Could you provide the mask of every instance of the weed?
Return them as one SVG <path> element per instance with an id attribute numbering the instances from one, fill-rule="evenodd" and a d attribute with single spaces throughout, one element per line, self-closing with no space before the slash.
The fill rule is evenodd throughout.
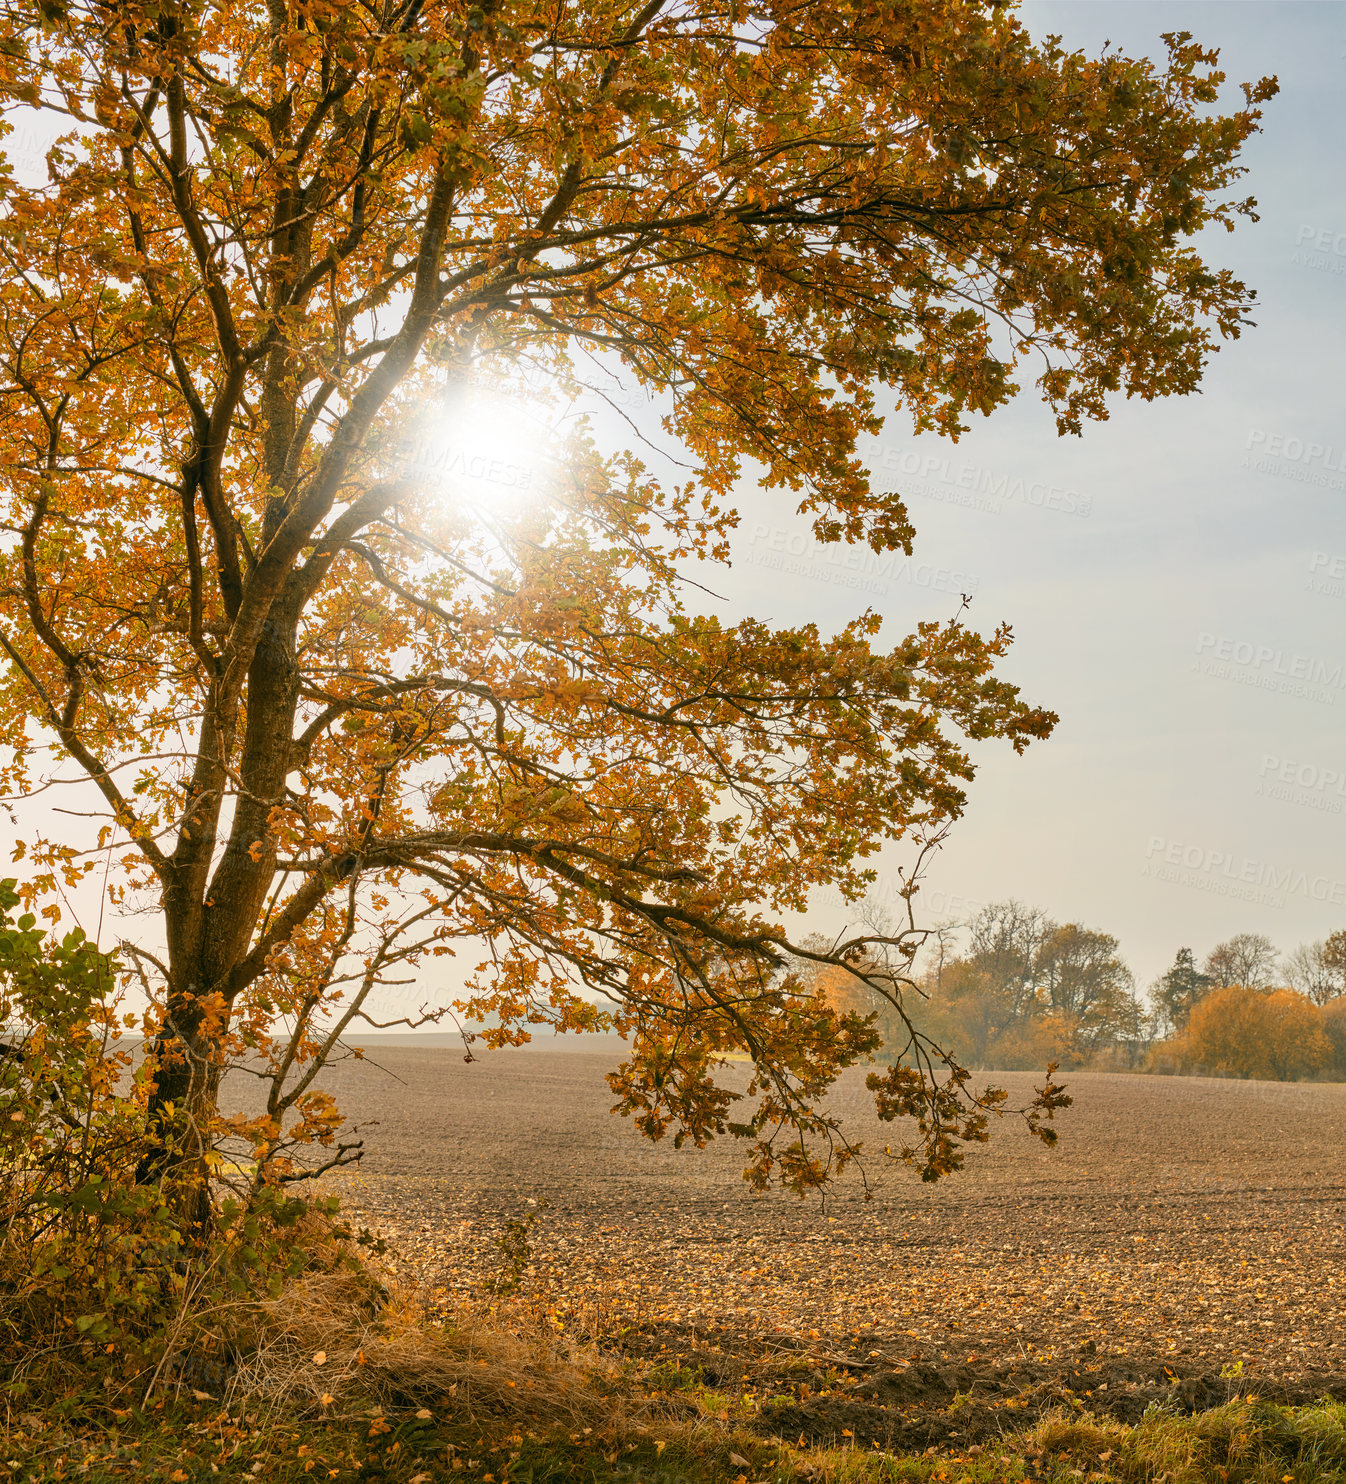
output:
<path id="1" fill-rule="evenodd" d="M 493 1239 L 493 1244 L 499 1254 L 499 1264 L 495 1275 L 487 1287 L 488 1295 L 494 1298 L 515 1293 L 519 1290 L 532 1258 L 533 1231 L 538 1219 L 550 1203 L 544 1198 L 538 1199 L 529 1198 L 530 1210 L 517 1217 L 506 1218 L 502 1232 Z"/>

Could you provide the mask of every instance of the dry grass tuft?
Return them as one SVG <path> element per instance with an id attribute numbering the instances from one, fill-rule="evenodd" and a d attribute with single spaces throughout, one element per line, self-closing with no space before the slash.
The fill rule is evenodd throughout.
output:
<path id="1" fill-rule="evenodd" d="M 1057 1452 L 1098 1457 L 1119 1450 L 1131 1431 L 1121 1424 L 1095 1418 L 1091 1415 L 1083 1417 L 1059 1410 L 1045 1416 L 1031 1432 L 1031 1441 L 1039 1449 L 1048 1453 Z"/>
<path id="2" fill-rule="evenodd" d="M 323 1273 L 303 1278 L 277 1299 L 257 1304 L 246 1330 L 230 1336 L 232 1352 L 242 1356 L 230 1379 L 226 1402 L 246 1397 L 287 1402 L 318 1413 L 336 1406 L 433 1407 L 450 1401 L 456 1411 L 500 1417 L 516 1415 L 537 1421 L 592 1420 L 595 1412 L 611 1410 L 609 1387 L 613 1369 L 594 1351 L 578 1346 L 530 1311 L 509 1312 L 508 1325 L 467 1309 L 444 1320 L 431 1317 L 416 1292 L 393 1286 L 372 1293 L 368 1279 L 349 1273 Z"/>

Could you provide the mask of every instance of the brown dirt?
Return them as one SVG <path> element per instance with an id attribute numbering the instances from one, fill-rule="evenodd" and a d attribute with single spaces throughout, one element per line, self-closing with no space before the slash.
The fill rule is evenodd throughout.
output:
<path id="1" fill-rule="evenodd" d="M 1275 1084 L 1079 1073 L 1066 1079 L 1077 1105 L 1060 1117 L 1061 1145 L 1050 1153 L 1007 1118 L 961 1174 L 930 1187 L 879 1152 L 900 1134 L 872 1119 L 860 1073 L 846 1075 L 834 1098 L 850 1133 L 870 1147 L 871 1202 L 849 1174 L 825 1203 L 751 1193 L 740 1179 L 741 1153 L 730 1139 L 703 1151 L 648 1144 L 608 1111 L 613 1099 L 602 1077 L 617 1055 L 528 1049 L 488 1054 L 467 1066 L 459 1048 L 371 1046 L 371 1060 L 333 1067 L 326 1083 L 348 1116 L 367 1127 L 365 1164 L 337 1181 L 346 1206 L 389 1237 L 404 1264 L 450 1308 L 481 1292 L 501 1269 L 496 1241 L 507 1219 L 534 1216 L 523 1293 L 561 1315 L 599 1306 L 613 1342 L 640 1359 L 675 1359 L 708 1384 L 761 1391 L 763 1426 L 792 1438 L 852 1436 L 899 1446 L 978 1437 L 1064 1401 L 1132 1420 L 1153 1400 L 1191 1410 L 1249 1392 L 1292 1401 L 1346 1389 L 1346 1085 Z M 997 1079 L 1021 1100 L 1034 1078 L 1007 1073 Z M 1242 1366 L 1242 1379 L 1221 1378 L 1221 1368 Z"/>

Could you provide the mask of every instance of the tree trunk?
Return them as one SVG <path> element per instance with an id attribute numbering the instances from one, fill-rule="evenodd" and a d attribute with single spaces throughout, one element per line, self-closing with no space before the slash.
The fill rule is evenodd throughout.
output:
<path id="1" fill-rule="evenodd" d="M 294 593 L 276 603 L 259 640 L 249 668 L 246 723 L 239 763 L 241 786 L 227 842 L 207 886 L 203 866 L 209 861 L 215 826 L 194 840 L 186 830 L 165 893 L 172 982 L 188 987 L 169 991 L 165 1024 L 154 1045 L 158 1068 L 148 1107 L 145 1150 L 137 1169 L 137 1183 L 162 1182 L 171 1204 L 204 1239 L 211 1225 L 209 1153 L 223 1067 L 219 1043 L 232 1011 L 231 975 L 250 948 L 274 876 L 275 850 L 269 816 L 283 796 L 299 690 L 296 658 L 299 600 Z M 200 996 L 217 989 L 226 997 L 207 1023 Z M 212 727 L 211 745 L 222 746 Z"/>
<path id="2" fill-rule="evenodd" d="M 184 1239 L 195 1244 L 207 1239 L 211 1226 L 210 1171 L 208 1157 L 211 1147 L 210 1128 L 216 1114 L 222 1066 L 215 1043 L 199 1034 L 199 1009 L 170 999 L 168 1025 L 156 1038 L 151 1052 L 157 1064 L 147 1110 L 145 1147 L 135 1173 L 136 1184 L 159 1183 L 169 1206 L 184 1220 Z"/>

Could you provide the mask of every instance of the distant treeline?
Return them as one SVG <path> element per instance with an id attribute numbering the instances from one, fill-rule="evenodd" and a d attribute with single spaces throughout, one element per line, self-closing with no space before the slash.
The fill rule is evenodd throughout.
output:
<path id="1" fill-rule="evenodd" d="M 911 985 L 893 984 L 912 1020 L 968 1067 L 1034 1070 L 1053 1060 L 1065 1068 L 1091 1067 L 1288 1080 L 1315 1077 L 1346 1079 L 1346 929 L 1282 956 L 1269 938 L 1244 932 L 1216 945 L 1199 964 L 1190 948 L 1179 949 L 1172 966 L 1141 995 L 1112 935 L 1072 923 L 1057 923 L 1041 909 L 1012 900 L 988 905 L 968 921 L 935 928 Z M 907 1037 L 900 1015 L 886 998 L 834 969 L 821 987 L 838 1007 L 876 1013 L 890 1055 L 899 1055 Z"/>

